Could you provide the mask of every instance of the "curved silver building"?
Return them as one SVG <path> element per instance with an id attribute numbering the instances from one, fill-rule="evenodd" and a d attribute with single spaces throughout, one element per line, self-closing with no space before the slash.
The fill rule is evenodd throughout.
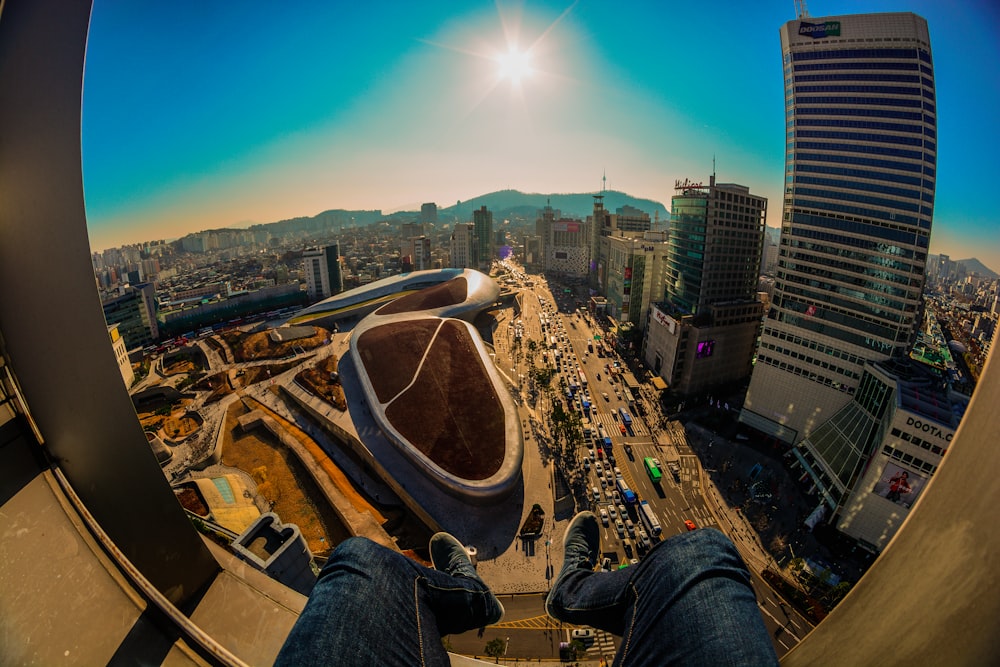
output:
<path id="1" fill-rule="evenodd" d="M 452 279 L 385 303 L 355 326 L 349 347 L 368 403 L 379 427 L 404 456 L 445 492 L 468 501 L 483 504 L 503 499 L 514 489 L 520 477 L 523 454 L 523 440 L 516 407 L 479 334 L 469 321 L 496 302 L 501 290 L 492 279 L 476 270 L 458 270 Z M 390 286 L 381 284 L 374 289 L 379 293 Z"/>

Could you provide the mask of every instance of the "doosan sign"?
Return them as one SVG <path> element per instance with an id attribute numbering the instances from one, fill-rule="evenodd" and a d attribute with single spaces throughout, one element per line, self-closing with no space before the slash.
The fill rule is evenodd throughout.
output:
<path id="1" fill-rule="evenodd" d="M 840 36 L 840 31 L 841 25 L 839 21 L 829 21 L 822 23 L 818 23 L 800 22 L 799 34 L 814 38 L 823 38 L 833 36 Z"/>

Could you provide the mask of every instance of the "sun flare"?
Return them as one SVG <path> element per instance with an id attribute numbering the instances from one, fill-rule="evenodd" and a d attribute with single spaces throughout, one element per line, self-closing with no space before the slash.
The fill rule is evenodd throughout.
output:
<path id="1" fill-rule="evenodd" d="M 498 72 L 501 79 L 508 79 L 515 83 L 528 76 L 532 73 L 531 62 L 530 55 L 526 52 L 512 50 L 507 53 L 502 55 L 497 58 L 499 68 Z"/>

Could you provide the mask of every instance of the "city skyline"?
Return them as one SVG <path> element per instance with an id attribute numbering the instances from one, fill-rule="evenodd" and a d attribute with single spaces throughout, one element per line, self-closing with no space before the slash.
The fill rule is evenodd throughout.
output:
<path id="1" fill-rule="evenodd" d="M 97 249 L 199 231 L 313 215 L 329 208 L 415 210 L 426 200 L 442 206 L 507 187 L 530 192 L 590 192 L 600 190 L 606 172 L 608 188 L 667 203 L 677 178 L 707 179 L 715 159 L 719 182 L 739 182 L 772 201 L 767 224 L 778 227 L 783 170 L 783 105 L 778 28 L 793 17 L 793 3 L 772 1 L 756 7 L 726 6 L 724 23 L 696 8 L 610 8 L 588 3 L 427 4 L 420 7 L 312 7 L 309 15 L 273 15 L 262 5 L 242 5 L 239 13 L 193 6 L 126 8 L 97 2 L 93 12 L 84 87 L 82 140 L 85 190 L 92 248 Z M 1000 173 L 987 148 L 997 144 L 990 113 L 1000 99 L 1000 82 L 977 76 L 977 63 L 995 62 L 1000 51 L 988 32 L 998 10 L 985 2 L 966 2 L 949 9 L 930 2 L 813 2 L 811 16 L 909 10 L 929 20 L 937 78 L 940 144 L 935 219 L 930 251 L 958 258 L 977 257 L 996 271 L 1000 265 L 1000 244 L 987 198 L 971 199 L 964 192 L 984 190 Z"/>

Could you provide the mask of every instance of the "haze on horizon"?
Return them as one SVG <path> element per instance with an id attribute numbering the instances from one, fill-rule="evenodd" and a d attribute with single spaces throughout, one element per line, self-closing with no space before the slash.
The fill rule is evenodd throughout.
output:
<path id="1" fill-rule="evenodd" d="M 412 210 L 431 200 L 443 207 L 503 188 L 532 192 L 596 192 L 606 172 L 608 188 L 669 204 L 675 179 L 707 180 L 715 156 L 718 181 L 740 183 L 769 199 L 768 225 L 780 225 L 784 130 L 778 27 L 795 16 L 788 0 L 747 3 L 724 0 L 712 6 L 644 4 L 620 7 L 594 2 L 432 2 L 406 5 L 382 1 L 355 6 L 314 1 L 285 14 L 262 2 L 213 7 L 187 0 L 169 5 L 130 5 L 95 0 L 87 52 L 82 127 L 84 182 L 91 243 L 94 250 L 203 230 L 314 215 L 327 209 Z M 992 116 L 1000 101 L 1000 78 L 980 74 L 1000 57 L 992 31 L 1000 12 L 989 0 L 967 0 L 946 5 L 927 0 L 873 0 L 864 4 L 816 0 L 808 5 L 812 17 L 867 11 L 912 11 L 929 20 L 935 65 L 939 116 L 939 164 L 931 252 L 978 259 L 1000 273 L 1000 236 L 990 197 L 981 196 L 1000 178 L 1000 165 L 992 156 L 999 133 Z"/>

